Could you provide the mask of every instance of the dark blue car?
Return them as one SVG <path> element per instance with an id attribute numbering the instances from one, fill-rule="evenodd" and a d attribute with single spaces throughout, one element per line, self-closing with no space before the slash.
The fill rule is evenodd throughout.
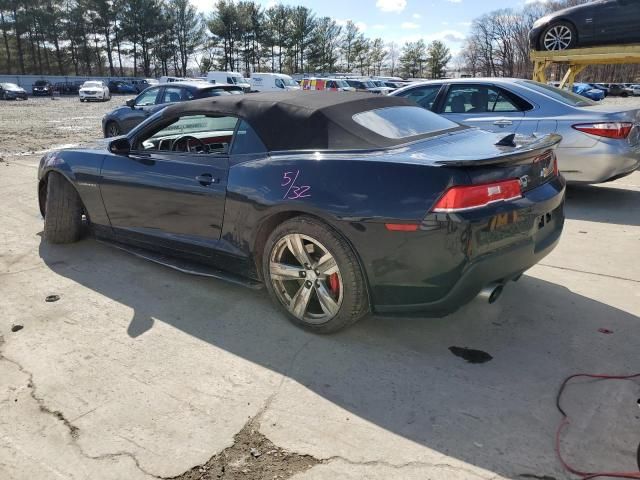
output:
<path id="1" fill-rule="evenodd" d="M 94 235 L 138 256 L 190 273 L 224 279 L 255 288 L 266 288 L 274 302 L 296 324 L 318 333 L 336 332 L 370 313 L 442 316 L 451 313 L 480 294 L 491 303 L 497 299 L 504 285 L 520 276 L 554 249 L 563 230 L 565 181 L 558 171 L 554 150 L 561 137 L 552 134 L 516 145 L 514 135 L 496 134 L 454 123 L 403 98 L 367 94 L 329 95 L 325 92 L 294 91 L 218 96 L 171 105 L 159 111 L 128 134 L 89 148 L 53 151 L 42 158 L 38 171 L 40 208 L 44 218 L 44 239 L 53 243 L 72 243 L 88 228 Z"/>

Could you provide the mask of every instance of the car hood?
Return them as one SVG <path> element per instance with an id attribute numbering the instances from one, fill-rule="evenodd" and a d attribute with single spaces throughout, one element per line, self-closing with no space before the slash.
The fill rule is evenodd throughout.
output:
<path id="1" fill-rule="evenodd" d="M 8 92 L 22 93 L 26 93 L 26 91 L 22 88 L 8 88 L 4 90 Z"/>

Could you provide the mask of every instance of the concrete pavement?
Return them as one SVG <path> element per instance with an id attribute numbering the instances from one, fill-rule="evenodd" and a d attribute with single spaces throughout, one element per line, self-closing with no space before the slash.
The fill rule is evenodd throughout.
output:
<path id="1" fill-rule="evenodd" d="M 36 203 L 36 156 L 13 156 L 0 163 L 0 379 L 0 479 L 137 479 L 157 477 L 208 478 L 382 479 L 565 478 L 553 451 L 553 437 L 560 418 L 553 401 L 562 378 L 575 372 L 628 373 L 640 370 L 638 343 L 640 304 L 640 173 L 604 186 L 573 189 L 569 193 L 566 230 L 559 248 L 515 284 L 509 285 L 496 305 L 472 304 L 445 319 L 399 319 L 371 318 L 336 336 L 313 336 L 294 327 L 272 306 L 266 295 L 214 280 L 188 276 L 144 261 L 90 239 L 68 246 L 51 246 L 41 240 L 42 223 Z M 579 382 L 567 391 L 565 404 L 573 419 L 562 445 L 570 461 L 586 469 L 633 470 L 640 429 L 637 407 L 638 383 Z M 471 364 L 449 353 L 450 345 L 486 350 L 494 359 L 484 364 Z M 274 446 L 254 457 L 249 446 L 257 438 Z M 191 469 L 213 458 L 212 467 Z M 59 301 L 45 302 L 48 295 L 59 295 Z M 235 448 L 242 437 L 246 450 Z"/>

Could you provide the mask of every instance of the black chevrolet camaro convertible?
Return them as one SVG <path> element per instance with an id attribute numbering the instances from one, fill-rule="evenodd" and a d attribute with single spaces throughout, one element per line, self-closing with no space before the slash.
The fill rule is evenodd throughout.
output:
<path id="1" fill-rule="evenodd" d="M 506 282 L 515 280 L 554 248 L 563 229 L 565 182 L 557 170 L 554 149 L 560 139 L 556 134 L 522 141 L 459 125 L 400 98 L 357 93 L 332 95 L 325 92 L 283 92 L 209 98 L 173 105 L 152 116 L 128 134 L 92 147 L 55 151 L 43 156 L 39 168 L 39 198 L 46 240 L 53 243 L 73 243 L 86 231 L 134 254 L 186 272 L 222 278 L 257 288 L 263 286 L 294 322 L 316 332 L 332 332 L 351 324 L 369 313 L 447 315 L 480 294 L 493 302 Z"/>

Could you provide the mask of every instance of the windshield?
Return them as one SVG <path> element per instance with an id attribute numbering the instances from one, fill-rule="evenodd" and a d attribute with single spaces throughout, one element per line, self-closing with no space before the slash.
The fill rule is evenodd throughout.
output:
<path id="1" fill-rule="evenodd" d="M 373 82 L 369 81 L 362 81 L 362 82 L 366 88 L 375 88 L 376 86 Z"/>
<path id="2" fill-rule="evenodd" d="M 102 87 L 102 86 L 101 82 L 89 81 L 87 82 L 86 82 L 81 86 L 84 88 L 98 88 Z"/>
<path id="3" fill-rule="evenodd" d="M 35 86 L 45 86 L 49 83 L 46 81 L 36 81 L 34 85 Z"/>
<path id="4" fill-rule="evenodd" d="M 293 79 L 284 77 L 281 79 L 285 86 L 296 86 L 298 85 Z"/>
<path id="5" fill-rule="evenodd" d="M 348 83 L 344 80 L 336 80 L 336 83 L 338 87 L 343 88 L 348 88 L 350 87 Z"/>
<path id="6" fill-rule="evenodd" d="M 0 84 L 4 89 L 11 90 L 17 89 L 21 88 L 17 85 L 12 83 L 4 83 Z"/>
<path id="7" fill-rule="evenodd" d="M 523 85 L 542 94 L 552 98 L 567 105 L 578 107 L 584 107 L 596 105 L 596 102 L 581 96 L 565 90 L 530 80 L 520 80 L 517 82 Z"/>
<path id="8" fill-rule="evenodd" d="M 353 120 L 357 123 L 379 135 L 383 136 L 387 138 L 398 139 L 422 135 L 458 127 L 458 124 L 423 108 L 415 106 L 398 106 L 372 110 L 360 113 L 353 116 Z"/>

